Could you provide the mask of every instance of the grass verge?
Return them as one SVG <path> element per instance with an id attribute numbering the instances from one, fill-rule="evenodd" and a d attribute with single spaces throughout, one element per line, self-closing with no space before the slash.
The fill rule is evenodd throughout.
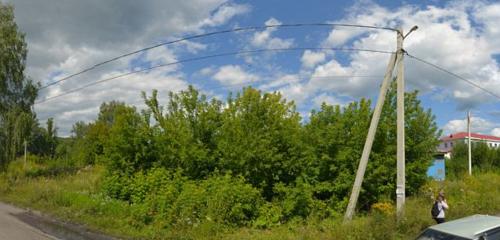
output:
<path id="1" fill-rule="evenodd" d="M 52 166 L 30 163 L 26 167 L 20 161 L 11 163 L 7 172 L 0 174 L 0 200 L 26 208 L 34 209 L 63 220 L 82 224 L 93 230 L 124 238 L 141 239 L 277 239 L 302 239 L 412 239 L 426 227 L 433 224 L 430 214 L 433 195 L 441 189 L 445 190 L 450 207 L 447 218 L 453 219 L 473 214 L 500 214 L 500 175 L 496 173 L 481 173 L 471 177 L 465 175 L 459 179 L 442 182 L 429 182 L 419 195 L 408 198 L 403 219 L 397 223 L 394 213 L 393 203 L 380 203 L 372 207 L 372 211 L 357 217 L 348 223 L 343 223 L 341 216 L 327 219 L 296 219 L 284 224 L 267 229 L 243 228 L 233 228 L 206 220 L 195 226 L 165 228 L 163 224 L 137 224 L 138 213 L 143 211 L 140 205 L 133 205 L 104 196 L 98 188 L 104 169 L 98 166 L 91 166 L 77 170 L 70 168 L 59 170 Z"/>

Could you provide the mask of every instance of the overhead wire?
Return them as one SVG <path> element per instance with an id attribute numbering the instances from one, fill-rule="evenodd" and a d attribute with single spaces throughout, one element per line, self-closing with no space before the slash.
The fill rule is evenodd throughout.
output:
<path id="1" fill-rule="evenodd" d="M 393 28 L 387 27 L 372 26 L 366 25 L 353 24 L 331 23 L 298 23 L 296 24 L 278 24 L 259 26 L 244 27 L 240 27 L 194 35 L 189 36 L 166 42 L 161 43 L 140 49 L 120 55 L 98 63 L 84 69 L 78 72 L 71 74 L 56 81 L 52 82 L 40 87 L 40 89 L 44 89 L 77 76 L 92 70 L 98 67 L 106 64 L 120 59 L 126 57 L 142 52 L 146 51 L 163 46 L 170 45 L 176 43 L 210 36 L 223 34 L 228 33 L 244 31 L 259 30 L 270 28 L 278 28 L 299 27 L 316 26 L 339 27 L 349 27 L 360 28 L 377 29 L 393 31 L 399 32 L 399 30 Z"/>
<path id="2" fill-rule="evenodd" d="M 405 51 L 405 54 L 409 57 L 434 68 L 439 70 L 463 81 L 491 95 L 496 98 L 500 99 L 500 95 L 497 94 L 468 79 L 463 77 L 444 68 L 435 64 L 418 57 L 412 55 Z"/>
<path id="3" fill-rule="evenodd" d="M 134 74 L 140 73 L 159 68 L 190 62 L 213 58 L 228 56 L 251 54 L 267 52 L 292 51 L 302 51 L 306 50 L 325 51 L 327 50 L 332 51 L 350 51 L 367 52 L 378 53 L 391 54 L 395 52 L 380 50 L 369 49 L 351 48 L 337 48 L 315 47 L 297 47 L 295 48 L 271 48 L 251 50 L 236 51 L 203 56 L 184 59 L 178 61 L 162 64 L 157 65 L 146 68 L 125 73 L 111 77 L 92 82 L 88 84 L 72 89 L 60 94 L 55 96 L 49 97 L 34 103 L 36 104 L 40 104 L 51 100 L 57 98 L 79 91 L 92 86 Z"/>

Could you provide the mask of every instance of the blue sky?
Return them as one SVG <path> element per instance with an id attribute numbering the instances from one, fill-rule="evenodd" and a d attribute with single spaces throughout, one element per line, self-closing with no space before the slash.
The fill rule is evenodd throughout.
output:
<path id="1" fill-rule="evenodd" d="M 405 49 L 412 54 L 450 70 L 500 95 L 500 27 L 500 3 L 495 1 L 298 1 L 227 1 L 223 0 L 149 1 L 64 1 L 6 0 L 15 6 L 16 20 L 22 31 L 26 32 L 29 50 L 27 71 L 29 76 L 43 85 L 112 57 L 158 43 L 186 36 L 237 27 L 285 23 L 344 23 L 396 27 L 401 26 L 406 31 L 416 24 L 420 28 L 405 40 Z M 180 91 L 191 83 L 209 96 L 224 99 L 229 91 L 238 91 L 243 86 L 251 85 L 264 91 L 279 91 L 289 100 L 294 100 L 305 119 L 312 109 L 317 109 L 322 102 L 343 105 L 363 97 L 375 99 L 389 58 L 387 53 L 346 52 L 309 50 L 221 57 L 186 63 L 150 71 L 115 80 L 39 104 L 35 108 L 41 121 L 53 116 L 61 135 L 68 135 L 72 125 L 77 121 L 90 121 L 95 119 L 99 106 L 103 101 L 118 100 L 142 107 L 140 92 L 158 89 L 164 102 L 168 91 Z M 218 35 L 159 48 L 102 66 L 95 70 L 41 91 L 39 101 L 94 81 L 150 66 L 190 58 L 227 52 L 268 48 L 313 47 L 332 47 L 359 48 L 394 51 L 396 42 L 396 34 L 388 31 L 345 28 L 317 27 L 302 27 L 259 30 Z M 431 108 L 445 134 L 465 130 L 465 110 L 470 109 L 473 114 L 473 129 L 478 132 L 500 136 L 500 100 L 457 79 L 411 59 L 405 58 L 407 90 L 419 90 L 424 108 Z"/>

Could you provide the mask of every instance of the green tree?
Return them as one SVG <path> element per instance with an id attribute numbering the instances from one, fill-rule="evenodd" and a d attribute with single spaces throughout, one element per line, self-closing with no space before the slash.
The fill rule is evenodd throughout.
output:
<path id="1" fill-rule="evenodd" d="M 435 116 L 432 114 L 431 109 L 424 109 L 418 97 L 418 91 L 414 91 L 405 93 L 405 151 L 406 173 L 406 195 L 416 194 L 427 179 L 426 172 L 431 163 L 434 154 L 439 143 L 439 138 L 441 133 L 435 121 Z M 397 109 L 396 92 L 396 82 L 393 80 L 385 102 L 379 127 L 373 148 L 374 156 L 373 166 L 375 167 L 374 172 L 383 168 L 378 166 L 390 167 L 383 173 L 394 178 L 380 181 L 376 180 L 381 178 L 376 175 L 370 178 L 373 175 L 369 175 L 365 182 L 380 186 L 378 187 L 373 186 L 374 190 L 386 196 L 394 197 L 394 193 L 396 177 L 396 142 L 397 138 L 396 129 Z M 386 161 L 378 162 L 377 155 L 380 155 L 380 160 L 388 157 Z M 385 182 L 390 188 L 381 187 Z"/>
<path id="2" fill-rule="evenodd" d="M 329 199 L 335 209 L 340 210 L 345 209 L 366 137 L 372 113 L 370 102 L 362 99 L 359 103 L 355 102 L 344 107 L 323 105 L 319 112 L 313 112 L 310 123 L 306 125 L 307 133 L 307 141 L 314 150 L 319 168 L 317 196 L 323 198 Z M 365 209 L 381 199 L 393 199 L 394 195 L 396 175 L 396 98 L 395 83 L 393 83 L 387 95 L 366 171 L 359 202 L 360 207 Z M 405 93 L 406 170 L 407 182 L 406 186 L 408 195 L 414 194 L 426 180 L 426 171 L 431 161 L 433 152 L 437 146 L 440 133 L 430 110 L 424 111 L 417 97 L 418 92 Z"/>
<path id="3" fill-rule="evenodd" d="M 52 117 L 47 120 L 47 130 L 46 139 L 48 151 L 48 153 L 52 158 L 54 157 L 58 141 L 57 138 L 57 128 L 56 128 Z"/>
<path id="4" fill-rule="evenodd" d="M 55 128 L 53 119 L 49 118 L 46 123 L 47 127 L 46 128 L 40 127 L 36 124 L 32 131 L 30 144 L 28 145 L 28 149 L 30 153 L 48 157 L 54 158 L 58 142 L 57 135 L 57 129 Z"/>
<path id="5" fill-rule="evenodd" d="M 223 112 L 221 129 L 217 137 L 217 146 L 219 155 L 218 168 L 224 171 L 230 171 L 234 174 L 243 176 L 254 186 L 263 189 L 264 196 L 268 199 L 272 198 L 274 185 L 279 182 L 287 184 L 295 182 L 296 178 L 302 174 L 310 165 L 308 152 L 302 141 L 301 117 L 296 110 L 293 102 L 286 102 L 279 93 L 263 93 L 253 88 L 244 88 L 242 93 L 237 94 L 235 98 L 229 97 L 227 105 Z"/>
<path id="6" fill-rule="evenodd" d="M 500 166 L 500 148 L 494 148 L 482 142 L 474 142 L 473 140 L 471 148 L 471 156 L 472 168 L 473 172 L 480 170 L 490 171 L 493 170 L 498 170 Z M 462 142 L 455 142 L 453 148 L 451 155 L 451 158 L 447 160 L 446 165 L 447 171 L 452 177 L 456 177 L 460 176 L 468 171 L 468 147 L 466 143 Z"/>
<path id="7" fill-rule="evenodd" d="M 30 135 L 31 129 L 35 124 L 35 118 L 31 108 L 37 95 L 37 86 L 29 79 L 24 74 L 27 51 L 27 46 L 24 38 L 24 34 L 19 31 L 14 19 L 13 6 L 0 3 L 0 168 L 4 168 L 8 162 L 15 158 L 16 154 L 20 151 L 23 141 L 27 139 Z"/>
<path id="8" fill-rule="evenodd" d="M 206 96 L 201 94 L 190 85 L 188 89 L 177 94 L 169 93 L 169 101 L 164 110 L 159 104 L 157 98 L 157 91 L 153 91 L 152 95 L 149 99 L 143 94 L 149 107 L 149 111 L 157 123 L 152 128 L 153 140 L 157 147 L 158 155 L 158 164 L 167 168 L 182 168 L 185 174 L 194 179 L 199 179 L 205 177 L 215 169 L 216 147 L 215 136 L 221 124 L 221 119 L 222 103 L 215 99 L 208 101 Z"/>
<path id="9" fill-rule="evenodd" d="M 125 103 L 116 101 L 111 101 L 102 103 L 96 120 L 88 124 L 81 122 L 75 123 L 72 130 L 74 142 L 73 143 L 73 154 L 75 161 L 85 165 L 97 162 L 100 156 L 104 155 L 104 147 L 109 138 L 110 132 L 111 129 L 116 122 L 119 115 L 127 113 L 136 110 L 131 107 L 126 105 Z"/>
<path id="10" fill-rule="evenodd" d="M 125 107 L 114 116 L 114 122 L 108 133 L 108 140 L 104 142 L 104 146 L 103 147 L 107 165 L 109 171 L 127 175 L 131 175 L 137 171 L 143 169 L 145 170 L 151 167 L 154 160 L 149 158 L 149 156 L 153 156 L 155 152 L 151 148 L 155 147 L 154 144 L 149 144 L 151 141 L 147 129 L 143 132 L 144 123 L 140 115 L 139 115 L 134 107 Z"/>
<path id="11" fill-rule="evenodd" d="M 331 207 L 338 211 L 343 211 L 347 203 L 348 194 L 351 189 L 358 163 L 366 136 L 371 114 L 370 105 L 370 101 L 362 99 L 358 102 L 353 102 L 344 107 L 322 104 L 320 111 L 312 111 L 310 122 L 305 126 L 306 130 L 306 141 L 313 150 L 316 157 L 315 164 L 318 168 L 318 172 L 316 188 L 316 197 L 329 202 Z"/>

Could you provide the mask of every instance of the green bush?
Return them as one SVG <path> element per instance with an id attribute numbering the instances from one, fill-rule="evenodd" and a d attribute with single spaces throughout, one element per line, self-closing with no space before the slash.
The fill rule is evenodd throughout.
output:
<path id="1" fill-rule="evenodd" d="M 282 223 L 283 213 L 282 207 L 277 203 L 267 202 L 265 202 L 258 210 L 258 217 L 254 220 L 253 225 L 254 227 L 261 228 L 268 228 L 277 226 L 281 224 Z"/>
<path id="2" fill-rule="evenodd" d="M 242 177 L 232 177 L 228 174 L 223 176 L 217 176 L 211 177 L 204 181 L 202 181 L 201 188 L 206 190 L 206 218 L 217 223 L 222 223 L 226 225 L 235 226 L 247 225 L 257 216 L 259 208 L 263 202 L 260 191 L 249 184 L 245 183 L 245 179 Z"/>
<path id="3" fill-rule="evenodd" d="M 102 182 L 102 190 L 108 197 L 129 201 L 134 207 L 132 221 L 134 226 L 145 225 L 157 220 L 160 224 L 182 227 L 196 226 L 205 221 L 231 226 L 243 226 L 248 225 L 259 215 L 259 208 L 264 201 L 259 190 L 246 183 L 243 177 L 233 177 L 228 174 L 221 176 L 215 175 L 201 181 L 189 180 L 178 171 L 174 172 L 161 168 L 154 168 L 146 173 L 138 172 L 131 178 L 124 177 L 118 173 L 108 174 Z"/>
<path id="4" fill-rule="evenodd" d="M 112 198 L 122 200 L 126 200 L 126 201 L 130 200 L 131 193 L 130 189 L 131 181 L 130 177 L 117 172 L 108 172 L 101 183 L 100 187 L 104 194 Z"/>

